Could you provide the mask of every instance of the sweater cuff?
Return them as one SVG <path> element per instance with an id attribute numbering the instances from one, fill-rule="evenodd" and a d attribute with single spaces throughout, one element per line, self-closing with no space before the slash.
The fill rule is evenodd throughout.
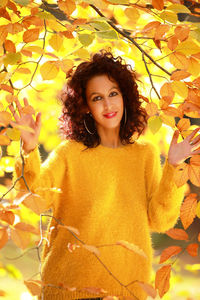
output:
<path id="1" fill-rule="evenodd" d="M 24 174 L 29 173 L 38 174 L 40 169 L 40 156 L 38 148 L 38 145 L 34 150 L 27 154 L 25 154 L 22 150 L 22 155 L 24 159 Z M 21 173 L 22 167 L 22 160 L 19 156 L 16 162 L 16 171 L 19 176 L 20 171 Z"/>

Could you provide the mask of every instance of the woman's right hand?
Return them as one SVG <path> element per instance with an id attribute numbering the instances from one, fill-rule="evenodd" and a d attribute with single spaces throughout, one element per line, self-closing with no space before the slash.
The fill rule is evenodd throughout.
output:
<path id="1" fill-rule="evenodd" d="M 26 126 L 30 127 L 34 132 L 27 131 L 22 129 L 21 132 L 22 147 L 25 153 L 29 154 L 28 153 L 35 149 L 37 145 L 41 127 L 41 113 L 39 112 L 36 116 L 36 120 L 34 120 L 32 114 L 30 113 L 23 113 L 23 108 L 18 100 L 15 101 L 17 107 L 17 111 L 14 109 L 13 104 L 9 105 L 9 108 L 13 115 L 16 122 L 11 122 L 12 127 L 17 127 L 17 125 Z M 24 100 L 24 107 L 25 107 L 29 105 L 28 101 L 25 97 Z"/>

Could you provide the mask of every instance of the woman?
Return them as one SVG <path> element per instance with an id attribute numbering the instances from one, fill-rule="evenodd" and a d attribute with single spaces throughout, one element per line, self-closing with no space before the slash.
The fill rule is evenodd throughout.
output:
<path id="1" fill-rule="evenodd" d="M 62 98 L 64 106 L 61 121 L 61 127 L 67 139 L 60 144 L 41 167 L 37 146 L 41 123 L 41 114 L 37 113 L 35 122 L 31 115 L 23 115 L 22 106 L 17 102 L 18 113 L 11 107 L 16 123 L 31 126 L 35 133 L 23 132 L 21 136 L 25 162 L 24 175 L 31 191 L 41 195 L 53 210 L 53 216 L 49 228 L 49 243 L 44 246 L 43 258 L 42 280 L 44 284 L 42 299 L 85 299 L 102 298 L 106 295 L 114 295 L 120 298 L 130 296 L 134 299 L 145 299 L 146 295 L 139 286 L 138 281 L 149 282 L 151 269 L 152 251 L 150 236 L 150 230 L 163 232 L 174 226 L 178 217 L 183 194 L 182 188 L 177 188 L 173 180 L 176 166 L 192 155 L 200 153 L 200 135 L 195 138 L 198 128 L 181 143 L 177 143 L 179 133 L 176 130 L 171 143 L 169 153 L 161 176 L 159 155 L 155 147 L 149 143 L 136 141 L 132 137 L 142 133 L 146 126 L 146 115 L 141 106 L 135 75 L 129 66 L 123 63 L 120 57 L 114 58 L 111 53 L 103 51 L 94 55 L 91 61 L 80 64 L 70 77 L 62 93 Z M 58 226 L 58 222 L 77 228 L 80 233 L 80 240 L 89 245 L 97 246 L 101 255 L 91 253 L 64 227 Z M 139 253 L 127 249 L 119 245 L 118 241 L 126 241 L 139 247 Z M 61 189 L 62 193 L 52 195 L 51 191 L 41 189 L 56 187 Z M 103 288 L 98 294 L 88 292 L 87 287 Z M 16 167 L 17 176 L 21 175 L 21 162 L 17 160 Z M 67 245 L 77 245 L 73 251 L 69 251 Z M 26 189 L 22 181 L 19 187 Z M 28 106 L 26 98 L 23 105 Z"/>

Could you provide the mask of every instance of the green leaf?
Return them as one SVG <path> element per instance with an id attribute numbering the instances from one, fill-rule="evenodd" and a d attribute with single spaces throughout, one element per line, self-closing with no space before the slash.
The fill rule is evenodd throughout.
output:
<path id="1" fill-rule="evenodd" d="M 103 39 L 118 39 L 118 36 L 116 31 L 114 30 L 108 30 L 106 31 L 98 31 L 96 32 L 97 36 Z"/>
<path id="2" fill-rule="evenodd" d="M 107 23 L 99 21 L 94 21 L 90 22 L 90 25 L 96 29 L 101 31 L 105 31 L 110 29 L 110 27 Z"/>
<path id="3" fill-rule="evenodd" d="M 156 116 L 152 116 L 154 117 L 150 117 L 148 120 L 148 126 L 152 133 L 155 134 L 160 129 L 162 125 L 162 121 L 160 117 Z"/>
<path id="4" fill-rule="evenodd" d="M 18 53 L 9 53 L 4 57 L 3 61 L 6 67 L 8 65 L 13 65 L 18 64 L 21 60 L 21 55 L 18 51 Z"/>
<path id="5" fill-rule="evenodd" d="M 94 38 L 94 37 L 93 35 L 85 34 L 79 34 L 78 39 L 79 37 L 79 40 L 83 46 L 88 46 L 93 42 Z"/>
<path id="6" fill-rule="evenodd" d="M 189 9 L 185 6 L 181 4 L 172 4 L 174 5 L 169 5 L 171 6 L 167 7 L 167 11 L 168 10 L 172 11 L 176 13 L 191 13 Z"/>
<path id="7" fill-rule="evenodd" d="M 178 20 L 177 14 L 174 12 L 167 11 L 163 11 L 160 15 L 160 18 L 164 19 L 163 20 L 168 22 L 172 24 L 176 24 Z"/>
<path id="8" fill-rule="evenodd" d="M 14 0 L 14 2 L 23 6 L 27 6 L 29 4 L 29 0 Z"/>

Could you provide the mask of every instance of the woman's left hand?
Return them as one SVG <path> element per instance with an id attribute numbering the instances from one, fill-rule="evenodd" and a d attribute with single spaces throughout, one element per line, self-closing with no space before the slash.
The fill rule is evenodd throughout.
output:
<path id="1" fill-rule="evenodd" d="M 170 146 L 168 154 L 168 162 L 173 165 L 176 166 L 180 164 L 186 159 L 192 156 L 193 155 L 200 154 L 200 134 L 195 137 L 194 139 L 194 137 L 200 129 L 200 128 L 197 128 L 181 142 L 177 143 L 179 135 L 179 131 L 177 129 L 174 133 Z"/>

